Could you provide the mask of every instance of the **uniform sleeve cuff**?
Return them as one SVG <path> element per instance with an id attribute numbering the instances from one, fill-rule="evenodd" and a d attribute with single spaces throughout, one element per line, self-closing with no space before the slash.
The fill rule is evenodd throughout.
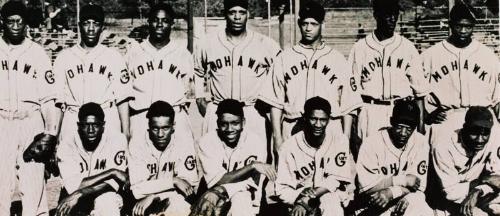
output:
<path id="1" fill-rule="evenodd" d="M 120 188 L 119 184 L 113 179 L 108 179 L 110 180 L 106 180 L 105 183 L 106 183 L 113 188 L 116 193 Z"/>

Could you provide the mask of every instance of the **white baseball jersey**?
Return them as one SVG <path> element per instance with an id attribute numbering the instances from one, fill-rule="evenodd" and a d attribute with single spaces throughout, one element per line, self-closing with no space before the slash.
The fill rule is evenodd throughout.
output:
<path id="1" fill-rule="evenodd" d="M 308 145 L 302 130 L 285 141 L 283 145 L 283 149 L 279 151 L 278 173 L 276 182 L 276 193 L 286 204 L 293 204 L 304 188 L 313 187 L 322 187 L 327 189 L 332 193 L 336 192 L 342 182 L 350 184 L 353 183 L 354 177 L 352 170 L 354 163 L 350 155 L 348 139 L 342 133 L 333 134 L 327 131 L 323 144 L 317 149 Z"/>
<path id="2" fill-rule="evenodd" d="M 196 92 L 196 98 L 206 97 L 206 92 L 202 85 L 206 76 L 209 90 L 209 96 L 213 101 L 217 103 L 225 99 L 234 99 L 251 104 L 256 100 L 266 77 L 275 57 L 280 51 L 279 45 L 271 39 L 254 31 L 247 30 L 245 39 L 238 44 L 233 44 L 226 35 L 225 30 L 222 30 L 215 34 L 209 35 L 204 39 L 198 42 L 195 48 L 194 55 L 194 61 Z"/>
<path id="3" fill-rule="evenodd" d="M 0 130 L 2 134 L 0 141 L 0 157 L 3 161 L 0 165 L 0 172 L 2 176 L 0 180 L 0 215 L 10 215 L 11 196 L 15 190 L 16 172 L 16 159 L 18 159 L 19 189 L 22 193 L 23 215 L 32 215 L 43 214 L 39 210 L 48 212 L 48 207 L 43 194 L 44 186 L 44 166 L 40 163 L 25 163 L 22 159 L 22 153 L 32 141 L 34 136 L 44 130 L 44 122 L 40 112 L 40 106 L 45 103 L 56 98 L 56 92 L 55 81 L 49 57 L 41 46 L 26 38 L 20 45 L 8 45 L 4 40 L 0 38 Z"/>
<path id="4" fill-rule="evenodd" d="M 75 132 L 75 133 L 66 135 L 58 146 L 57 152 L 58 164 L 65 189 L 71 194 L 78 189 L 81 183 L 84 178 L 96 175 L 111 169 L 117 169 L 123 171 L 125 171 L 127 167 L 127 161 L 126 156 L 128 153 L 128 146 L 126 138 L 123 134 L 110 130 L 105 130 L 98 146 L 93 152 L 89 152 L 84 149 L 79 134 Z M 116 190 L 118 190 L 118 185 L 113 178 L 105 181 Z"/>
<path id="5" fill-rule="evenodd" d="M 373 32 L 364 38 L 355 43 L 350 53 L 348 60 L 349 65 L 352 66 L 352 71 L 355 77 L 361 85 L 361 94 L 373 97 L 377 99 L 386 100 L 411 96 L 424 96 L 428 91 L 428 85 L 423 73 L 421 59 L 414 45 L 407 39 L 395 33 L 394 36 L 381 42 L 377 38 Z"/>
<path id="6" fill-rule="evenodd" d="M 193 66 L 191 53 L 177 41 L 171 41 L 164 47 L 159 50 L 152 45 L 148 39 L 141 43 L 133 42 L 127 52 L 126 58 L 131 77 L 133 89 L 132 92 L 134 100 L 130 102 L 130 106 L 136 110 L 145 109 L 149 107 L 154 102 L 160 100 L 167 102 L 173 106 L 185 104 L 189 86 L 189 80 L 193 78 Z"/>
<path id="7" fill-rule="evenodd" d="M 394 146 L 389 136 L 388 129 L 384 129 L 374 133 L 365 140 L 360 149 L 356 166 L 358 179 L 357 183 L 361 193 L 370 189 L 376 185 L 382 180 L 394 176 L 401 176 L 409 174 L 413 174 L 419 178 L 421 183 L 419 190 L 423 192 L 426 188 L 428 163 L 429 159 L 429 145 L 425 136 L 415 131 L 410 137 L 405 147 L 399 149 Z"/>
<path id="8" fill-rule="evenodd" d="M 182 136 L 177 136 L 175 131 L 167 147 L 164 151 L 158 151 L 149 138 L 149 134 L 147 133 L 132 138 L 130 142 L 129 149 L 130 156 L 128 157 L 129 165 L 129 173 L 131 185 L 131 189 L 136 199 L 140 199 L 151 194 L 157 194 L 174 189 L 173 181 L 173 177 L 177 177 L 187 181 L 192 185 L 196 187 L 199 181 L 196 166 L 196 162 L 194 144 L 192 140 L 187 141 L 182 139 Z"/>
<path id="9" fill-rule="evenodd" d="M 332 117 L 337 117 L 348 113 L 361 105 L 361 97 L 356 93 L 357 87 L 354 78 L 343 55 L 324 43 L 316 50 L 312 49 L 299 44 L 285 50 L 277 56 L 276 60 L 273 65 L 272 74 L 268 79 L 259 98 L 265 102 L 273 106 L 284 110 L 284 117 L 288 119 L 295 119 L 302 116 L 304 103 L 308 99 L 317 96 L 327 99 L 332 106 Z"/>
<path id="10" fill-rule="evenodd" d="M 237 145 L 234 149 L 227 146 L 219 137 L 216 131 L 212 131 L 203 136 L 199 141 L 196 147 L 199 160 L 200 171 L 207 183 L 208 188 L 212 187 L 221 179 L 224 174 L 241 168 L 250 164 L 254 161 L 266 162 L 267 152 L 267 145 L 265 140 L 251 131 L 243 130 Z M 250 189 L 250 187 L 254 187 L 260 182 L 255 182 L 250 178 L 249 178 L 239 183 L 231 184 L 238 187 L 225 187 L 230 197 L 237 192 L 246 191 Z M 258 206 L 260 202 L 261 192 L 261 185 L 258 184 L 253 201 L 253 205 Z M 264 179 L 261 175 L 260 183 Z"/>
<path id="11" fill-rule="evenodd" d="M 497 56 L 487 47 L 476 40 L 472 40 L 471 44 L 464 48 L 458 48 L 444 40 L 423 52 L 422 55 L 426 77 L 431 86 L 431 90 L 436 95 L 440 102 L 438 102 L 429 97 L 428 103 L 432 106 L 425 106 L 432 111 L 435 107 L 440 106 L 445 109 L 475 106 L 486 106 L 495 105 L 500 100 L 500 63 Z"/>
<path id="12" fill-rule="evenodd" d="M 496 125 L 492 129 L 490 138 L 483 150 L 479 151 L 473 156 L 468 157 L 462 141 L 460 137 L 460 129 L 447 134 L 439 134 L 438 142 L 433 147 L 431 154 L 435 170 L 441 182 L 442 188 L 446 196 L 446 199 L 460 204 L 470 191 L 470 182 L 476 179 L 481 175 L 495 174 L 496 175 L 500 174 L 500 140 L 498 135 L 500 131 Z"/>

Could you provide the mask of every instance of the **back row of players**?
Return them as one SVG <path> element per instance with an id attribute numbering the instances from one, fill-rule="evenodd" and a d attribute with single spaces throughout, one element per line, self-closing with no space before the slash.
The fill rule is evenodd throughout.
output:
<path id="1" fill-rule="evenodd" d="M 475 21 L 473 13 L 464 4 L 457 4 L 450 13 L 451 36 L 419 55 L 412 43 L 394 32 L 399 12 L 398 1 L 372 1 L 377 29 L 355 44 L 347 60 L 323 41 L 321 35 L 325 12 L 321 6 L 311 0 L 301 7 L 298 23 L 302 37 L 300 43 L 282 52 L 274 41 L 246 28 L 249 3 L 245 0 L 225 0 L 226 29 L 199 41 L 193 55 L 169 37 L 175 12 L 166 4 L 154 5 L 149 16 L 149 39 L 139 44 L 132 43 L 125 57 L 98 43 L 104 22 L 104 12 L 98 5 L 87 5 L 81 9 L 79 26 L 82 39 L 80 43 L 61 52 L 52 66 L 42 47 L 24 37 L 26 10 L 21 3 L 13 1 L 2 6 L 4 37 L 0 40 L 1 60 L 0 126 L 3 162 L 1 168 L 0 215 L 7 215 L 17 175 L 23 203 L 23 215 L 38 215 L 47 213 L 44 191 L 43 164 L 22 160 L 21 154 L 36 133 L 61 137 L 58 148 L 59 166 L 68 196 L 61 201 L 57 209 L 59 215 L 66 215 L 91 194 L 97 199 L 94 214 L 113 215 L 110 202 L 120 206 L 120 197 L 111 191 L 121 191 L 130 179 L 134 198 L 140 199 L 133 209 L 134 215 L 141 215 L 153 200 L 170 200 L 171 211 L 190 212 L 183 197 L 194 193 L 199 177 L 203 176 L 209 188 L 193 212 L 208 212 L 216 208 L 202 203 L 216 202 L 225 195 L 238 210 L 237 215 L 255 215 L 260 198 L 261 174 L 276 182 L 276 193 L 281 201 L 291 205 L 291 213 L 298 216 L 318 210 L 325 214 L 338 214 L 348 203 L 354 182 L 353 168 L 355 159 L 359 197 L 370 202 L 356 202 L 363 213 L 369 215 L 395 212 L 410 215 L 428 215 L 424 196 L 429 150 L 447 205 L 441 207 L 450 212 L 472 215 L 472 211 L 498 213 L 498 178 L 496 174 L 500 152 L 494 138 L 499 114 L 500 64 L 492 51 L 471 37 Z M 192 78 L 199 110 L 204 117 L 204 135 L 195 146 L 187 112 L 186 93 Z M 278 172 L 271 165 L 254 161 L 266 162 L 266 108 L 269 104 L 274 156 L 277 160 Z M 311 209 L 309 199 L 320 198 L 322 203 L 333 204 Z M 349 146 L 357 136 L 365 144 Z M 418 133 L 413 133 L 414 128 L 430 137 L 430 142 Z M 175 187 L 181 193 L 167 192 Z M 129 173 L 125 172 L 127 154 Z M 409 203 L 416 204 L 417 208 L 408 208 Z"/>

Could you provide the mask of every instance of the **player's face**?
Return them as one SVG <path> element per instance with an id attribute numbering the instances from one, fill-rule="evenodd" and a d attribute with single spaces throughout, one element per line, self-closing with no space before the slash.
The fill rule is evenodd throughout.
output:
<path id="1" fill-rule="evenodd" d="M 92 19 L 88 19 L 80 22 L 79 26 L 81 34 L 82 41 L 86 47 L 95 47 L 99 42 L 100 34 L 102 33 L 103 27 L 103 23 L 96 21 Z"/>
<path id="2" fill-rule="evenodd" d="M 389 33 L 391 34 L 394 32 L 397 22 L 399 16 L 399 12 L 375 12 L 374 15 L 377 25 L 377 30 L 385 33 Z"/>
<path id="3" fill-rule="evenodd" d="M 168 145 L 171 139 L 171 137 L 174 132 L 174 123 L 173 119 L 170 118 L 172 117 L 161 116 L 157 116 L 159 117 L 152 117 L 149 121 L 149 128 L 148 130 L 150 139 L 154 145 L 158 150 L 163 151 Z"/>
<path id="4" fill-rule="evenodd" d="M 321 34 L 321 23 L 312 18 L 307 18 L 299 21 L 299 27 L 301 32 L 302 38 L 302 42 L 306 44 L 310 44 L 316 41 L 320 38 Z"/>
<path id="5" fill-rule="evenodd" d="M 243 130 L 244 122 L 244 118 L 243 118 L 239 116 L 228 113 L 224 113 L 219 117 L 217 121 L 218 127 L 218 132 L 221 139 L 227 144 L 233 146 L 235 146 L 237 143 Z"/>
<path id="6" fill-rule="evenodd" d="M 313 137 L 320 137 L 324 136 L 326 129 L 327 126 L 329 122 L 329 116 L 325 111 L 321 110 L 314 110 L 310 113 L 304 116 L 305 120 L 304 131 L 306 134 L 313 135 Z"/>
<path id="7" fill-rule="evenodd" d="M 238 6 L 237 6 L 230 8 L 226 13 L 226 27 L 229 32 L 238 34 L 245 31 L 248 16 L 248 12 L 245 8 Z"/>
<path id="8" fill-rule="evenodd" d="M 94 150 L 98 145 L 102 137 L 102 135 L 104 131 L 104 126 L 105 122 L 100 120 L 93 115 L 88 115 L 83 121 L 79 121 L 77 125 L 78 125 L 78 132 L 79 134 L 85 149 L 90 150 Z"/>
<path id="9" fill-rule="evenodd" d="M 451 41 L 459 44 L 466 44 L 470 43 L 473 32 L 474 24 L 471 20 L 467 19 L 460 19 L 460 20 L 450 23 L 451 33 Z"/>
<path id="10" fill-rule="evenodd" d="M 25 36 L 25 32 L 26 24 L 24 19 L 19 15 L 14 15 L 7 17 L 4 21 L 4 32 L 5 36 L 10 43 L 14 44 L 18 44 L 22 42 L 24 40 Z"/>
<path id="11" fill-rule="evenodd" d="M 153 17 L 150 17 L 149 22 L 149 31 L 150 39 L 154 42 L 161 42 L 169 39 L 171 30 L 171 27 L 173 23 L 173 20 L 171 16 L 167 14 L 164 10 L 158 10 Z"/>
<path id="12" fill-rule="evenodd" d="M 467 148 L 475 152 L 482 150 L 485 146 L 489 140 L 491 131 L 491 129 L 487 128 L 479 127 L 475 127 L 473 128 L 464 128 L 463 136 L 464 142 Z"/>
<path id="13" fill-rule="evenodd" d="M 399 148 L 405 146 L 415 129 L 414 125 L 413 127 L 405 124 L 397 123 L 396 124 L 392 126 L 390 130 L 391 136 L 392 141 L 395 146 Z"/>

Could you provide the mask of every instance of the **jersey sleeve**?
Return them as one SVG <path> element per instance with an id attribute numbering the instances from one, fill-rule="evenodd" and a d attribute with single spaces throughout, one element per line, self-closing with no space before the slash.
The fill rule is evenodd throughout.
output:
<path id="1" fill-rule="evenodd" d="M 81 157 L 77 153 L 71 149 L 69 140 L 72 140 L 68 138 L 68 139 L 62 141 L 58 146 L 56 154 L 58 161 L 58 168 L 59 168 L 63 185 L 67 192 L 70 194 L 77 190 L 81 183 L 82 179 L 80 171 L 83 169 L 83 165 L 78 162 Z"/>
<path id="2" fill-rule="evenodd" d="M 179 158 L 177 162 L 178 166 L 175 166 L 175 175 L 180 178 L 189 182 L 192 186 L 197 187 L 199 180 L 196 164 L 196 156 L 193 141 L 187 141 L 180 143 L 182 144 L 175 147 L 182 147 L 177 150 Z"/>
<path id="3" fill-rule="evenodd" d="M 415 49 L 413 45 L 408 45 L 412 47 L 406 51 L 411 52 L 409 67 L 406 69 L 406 73 L 410 83 L 410 85 L 413 90 L 414 95 L 418 97 L 421 97 L 426 95 L 429 91 L 429 82 L 426 78 L 423 66 L 423 61 L 417 50 Z"/>
<path id="4" fill-rule="evenodd" d="M 206 80 L 205 80 L 208 69 L 207 56 L 206 50 L 205 46 L 206 40 L 198 40 L 198 43 L 196 43 L 194 48 L 193 55 L 194 78 L 195 92 L 195 97 L 198 98 L 204 98 L 208 97 L 208 93 L 205 88 L 205 86 Z"/>
<path id="5" fill-rule="evenodd" d="M 348 72 L 350 72 L 353 79 L 354 80 L 350 80 L 350 83 L 351 87 L 361 94 L 362 90 L 362 86 L 360 85 L 361 81 L 361 66 L 358 61 L 357 44 L 357 42 L 350 51 L 347 61 Z"/>
<path id="6" fill-rule="evenodd" d="M 39 102 L 42 104 L 50 100 L 56 99 L 58 94 L 57 87 L 56 79 L 54 73 L 52 69 L 52 64 L 50 59 L 45 51 L 40 47 L 36 47 L 40 49 L 34 52 L 38 53 L 35 57 L 36 61 L 35 62 L 36 66 L 35 70 L 37 75 L 36 77 L 39 87 Z"/>
<path id="7" fill-rule="evenodd" d="M 285 102 L 285 85 L 283 73 L 283 66 L 284 62 L 283 57 L 283 53 L 282 53 L 276 57 L 269 73 L 270 73 L 265 79 L 261 93 L 259 95 L 259 99 L 268 104 L 279 109 L 283 109 Z"/>
<path id="8" fill-rule="evenodd" d="M 407 172 L 416 176 L 420 179 L 420 186 L 419 190 L 421 191 L 425 191 L 427 184 L 427 179 L 429 160 L 429 146 L 427 142 L 420 142 L 419 145 L 415 146 L 415 149 L 416 153 L 413 157 L 409 158 L 410 160 L 410 167 L 408 168 L 409 172 Z"/>
<path id="9" fill-rule="evenodd" d="M 492 60 L 492 64 L 496 65 L 494 67 L 493 66 L 495 75 L 493 76 L 494 88 L 492 98 L 492 105 L 494 106 L 498 103 L 500 102 L 500 62 L 496 56 L 495 56 L 493 62 Z"/>
<path id="10" fill-rule="evenodd" d="M 452 142 L 442 142 L 436 144 L 436 148 L 433 149 L 431 154 L 435 170 L 441 182 L 442 187 L 446 196 L 446 199 L 456 203 L 461 203 L 462 201 L 468 194 L 470 185 L 469 182 L 461 182 L 458 171 L 455 168 L 453 162 L 453 156 L 450 151 L 447 150 L 446 145 L 452 145 Z"/>
<path id="11" fill-rule="evenodd" d="M 119 53 L 116 53 L 114 57 L 113 63 L 114 67 L 112 73 L 113 73 L 111 77 L 111 82 L 113 86 L 113 92 L 118 103 L 123 101 L 132 97 L 132 84 L 131 77 L 124 59 Z"/>
<path id="12" fill-rule="evenodd" d="M 129 175 L 131 187 L 131 191 L 136 199 L 140 199 L 146 196 L 153 194 L 157 194 L 174 188 L 173 183 L 173 179 L 168 177 L 161 178 L 157 178 L 157 174 L 151 174 L 147 167 L 148 164 L 141 153 L 142 151 L 137 149 L 135 146 L 130 148 L 128 159 L 129 157 Z"/>
<path id="13" fill-rule="evenodd" d="M 220 161 L 220 156 L 210 151 L 210 147 L 202 145 L 210 144 L 202 141 L 196 145 L 197 153 L 199 160 L 200 169 L 207 183 L 208 188 L 210 188 L 216 184 L 222 177 L 227 171 L 222 167 L 222 163 Z"/>
<path id="14" fill-rule="evenodd" d="M 68 98 L 70 98 L 69 91 L 70 93 L 64 69 L 64 61 L 65 63 L 64 56 L 66 55 L 67 51 L 62 51 L 58 56 L 54 63 L 53 70 L 55 85 L 56 90 L 57 88 L 56 104 L 58 104 L 67 103 Z"/>
<path id="15" fill-rule="evenodd" d="M 342 55 L 338 55 L 336 67 L 340 68 L 339 69 L 339 77 L 341 81 L 341 87 L 339 97 L 340 95 L 339 102 L 341 116 L 349 113 L 355 109 L 360 107 L 362 105 L 362 101 L 359 92 L 358 86 L 347 61 Z"/>
<path id="16" fill-rule="evenodd" d="M 353 166 L 354 161 L 350 153 L 349 148 L 349 142 L 346 136 L 341 133 L 339 133 L 334 142 L 333 146 L 329 148 L 324 157 L 320 159 L 318 158 L 316 162 L 316 166 L 320 169 L 324 166 L 324 171 L 322 175 L 315 177 L 320 180 L 315 181 L 315 185 L 319 187 L 323 187 L 327 189 L 331 192 L 336 191 L 339 186 L 340 186 L 341 182 L 352 183 L 354 179 Z M 330 159 L 328 162 L 328 157 Z"/>
<path id="17" fill-rule="evenodd" d="M 287 144 L 293 144 L 291 143 L 284 143 L 285 148 L 282 149 L 279 153 L 278 165 L 277 174 L 277 178 L 275 182 L 276 193 L 283 202 L 289 204 L 293 204 L 304 188 L 298 188 L 299 183 L 296 179 L 293 170 L 298 170 L 295 164 L 294 158 L 288 149 L 286 149 Z"/>
<path id="18" fill-rule="evenodd" d="M 358 160 L 356 165 L 356 169 L 358 177 L 358 187 L 362 193 L 369 190 L 378 184 L 384 177 L 381 172 L 378 168 L 378 161 L 376 153 L 377 152 L 374 148 L 375 143 L 368 143 L 364 142 L 361 146 L 358 157 Z"/>
<path id="19" fill-rule="evenodd" d="M 193 59 L 191 55 L 187 50 L 183 56 L 182 55 L 181 61 L 184 61 L 183 62 L 180 66 L 182 71 L 186 74 L 182 78 L 182 79 L 186 92 L 184 92 L 186 98 L 193 97 L 190 95 L 195 94 L 195 92 L 198 87 L 196 86 L 194 72 L 194 66 Z M 203 86 L 200 87 L 203 88 Z"/>

